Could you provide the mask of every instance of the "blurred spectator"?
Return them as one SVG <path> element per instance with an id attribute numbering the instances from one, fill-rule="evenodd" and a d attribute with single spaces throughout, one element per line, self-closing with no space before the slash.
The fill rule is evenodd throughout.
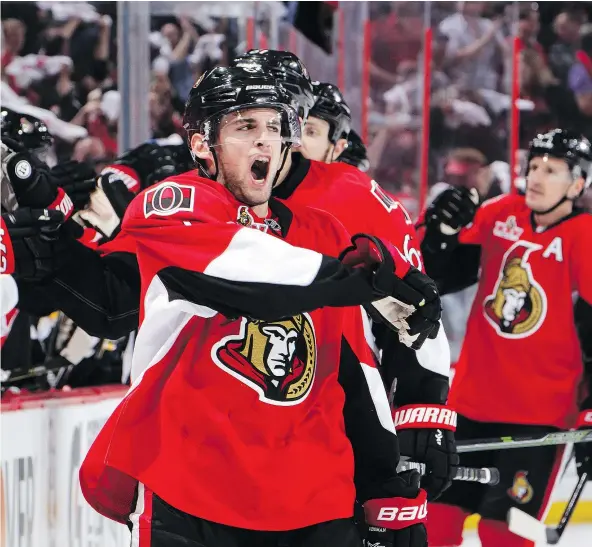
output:
<path id="1" fill-rule="evenodd" d="M 486 89 L 497 89 L 499 76 L 495 66 L 495 56 L 501 49 L 503 38 L 500 32 L 503 22 L 499 17 L 492 21 L 482 17 L 484 2 L 458 2 L 458 12 L 444 19 L 439 25 L 439 29 L 448 39 L 446 54 L 450 73 L 455 83 L 463 89 L 471 90 Z"/>
<path id="2" fill-rule="evenodd" d="M 154 138 L 166 138 L 173 134 L 183 134 L 182 121 L 181 115 L 174 110 L 171 95 L 167 92 L 161 94 L 151 91 L 149 100 L 150 124 Z"/>
<path id="3" fill-rule="evenodd" d="M 570 68 L 568 76 L 569 87 L 574 93 L 577 105 L 582 115 L 590 117 L 589 122 L 592 123 L 592 29 L 589 29 L 581 36 L 580 49 L 576 51 L 574 64 Z"/>
<path id="4" fill-rule="evenodd" d="M 87 138 L 79 140 L 74 147 L 72 159 L 79 162 L 87 162 L 92 163 L 97 174 L 101 172 L 103 168 L 107 165 L 108 161 L 104 144 L 98 137 L 88 137 Z"/>
<path id="5" fill-rule="evenodd" d="M 196 46 L 199 36 L 197 30 L 189 19 L 185 17 L 181 17 L 178 24 L 172 23 L 168 23 L 163 26 L 160 31 L 162 38 L 162 45 L 160 49 L 160 55 L 169 62 L 169 73 L 172 85 L 178 95 L 182 100 L 186 100 L 190 90 L 196 79 L 196 67 L 190 62 L 189 57 L 190 51 Z"/>
<path id="6" fill-rule="evenodd" d="M 400 81 L 397 72 L 399 64 L 405 61 L 411 61 L 416 62 L 421 49 L 423 33 L 422 12 L 411 2 L 400 2 L 394 3 L 370 2 L 372 46 L 370 66 L 371 84 L 373 93 L 379 95 Z"/>
<path id="7" fill-rule="evenodd" d="M 550 47 L 549 54 L 549 65 L 554 75 L 559 79 L 562 84 L 567 84 L 568 74 L 575 60 L 575 55 L 578 48 L 580 29 L 585 20 L 585 15 L 579 10 L 574 10 L 573 8 L 559 13 L 555 18 L 553 26 L 554 31 L 557 36 L 557 41 Z"/>
<path id="8" fill-rule="evenodd" d="M 121 107 L 119 93 L 116 91 L 108 91 L 103 95 L 98 89 L 94 94 L 89 95 L 90 100 L 85 104 L 71 121 L 71 123 L 84 126 L 88 131 L 89 136 L 98 138 L 102 143 L 108 157 L 114 157 L 117 153 L 117 126 Z"/>
<path id="9" fill-rule="evenodd" d="M 2 22 L 3 37 L 2 48 L 2 57 L 1 62 L 3 74 L 5 68 L 13 59 L 19 55 L 24 45 L 26 29 L 24 23 L 16 19 L 8 19 Z"/>

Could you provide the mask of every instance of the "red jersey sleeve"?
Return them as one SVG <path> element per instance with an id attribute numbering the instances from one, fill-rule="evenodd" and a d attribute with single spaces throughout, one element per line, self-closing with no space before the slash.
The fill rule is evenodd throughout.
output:
<path id="1" fill-rule="evenodd" d="M 134 238 L 144 291 L 158 278 L 175 298 L 208 307 L 229 317 L 245 316 L 266 319 L 289 316 L 327 306 L 337 307 L 363 304 L 381 297 L 375 293 L 367 272 L 348 268 L 337 259 L 309 249 L 292 245 L 277 237 L 236 223 L 237 204 L 222 187 L 210 187 L 211 181 L 204 183 L 168 179 L 138 195 L 129 206 L 123 221 L 122 232 Z M 311 231 L 311 246 L 319 237 L 319 231 Z"/>
<path id="2" fill-rule="evenodd" d="M 592 305 L 592 246 L 589 234 L 592 233 L 592 215 L 586 214 L 578 228 L 578 233 L 576 234 L 576 241 L 572 260 L 570 265 L 575 289 L 579 294 L 579 296 L 589 304 Z"/>

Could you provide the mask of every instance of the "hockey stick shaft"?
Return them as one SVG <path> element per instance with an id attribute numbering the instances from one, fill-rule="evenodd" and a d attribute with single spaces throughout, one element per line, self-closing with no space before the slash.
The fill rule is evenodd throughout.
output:
<path id="1" fill-rule="evenodd" d="M 480 468 L 462 467 L 458 466 L 454 480 L 473 482 L 477 482 L 481 484 L 492 485 L 498 484 L 500 476 L 498 468 Z M 404 471 L 413 469 L 417 470 L 424 476 L 426 472 L 426 466 L 422 463 L 407 461 L 399 463 L 398 471 Z"/>
<path id="2" fill-rule="evenodd" d="M 29 368 L 20 368 L 4 371 L 5 373 L 10 372 L 10 374 L 7 379 L 3 381 L 4 386 L 15 382 L 24 380 L 33 379 L 45 376 L 50 372 L 56 372 L 69 365 L 66 361 L 61 363 L 55 363 L 55 365 L 40 365 Z"/>
<path id="3" fill-rule="evenodd" d="M 580 476 L 577 484 L 569 499 L 568 503 L 559 523 L 555 529 L 557 536 L 557 541 L 558 541 L 565 529 L 575 509 L 577 503 L 583 491 L 588 478 L 588 473 L 584 471 Z"/>
<path id="4" fill-rule="evenodd" d="M 474 452 L 492 450 L 496 450 L 565 444 L 571 443 L 592 442 L 592 429 L 583 429 L 571 431 L 562 431 L 540 435 L 508 437 L 503 437 L 487 439 L 481 439 L 466 441 L 457 441 L 457 453 Z"/>

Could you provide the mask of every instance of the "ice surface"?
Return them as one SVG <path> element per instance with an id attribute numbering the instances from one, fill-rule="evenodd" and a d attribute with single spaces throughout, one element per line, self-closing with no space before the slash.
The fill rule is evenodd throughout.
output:
<path id="1" fill-rule="evenodd" d="M 577 524 L 569 525 L 569 523 L 558 545 L 565 547 L 592 547 L 592 524 Z M 481 544 L 475 531 L 467 531 L 465 534 L 465 540 L 462 545 L 462 547 L 481 547 Z M 536 547 L 543 547 L 546 543 L 537 543 Z"/>

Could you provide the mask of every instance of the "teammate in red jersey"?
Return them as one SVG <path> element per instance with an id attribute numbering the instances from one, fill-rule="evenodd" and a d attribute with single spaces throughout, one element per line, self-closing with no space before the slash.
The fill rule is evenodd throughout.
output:
<path id="1" fill-rule="evenodd" d="M 302 153 L 306 158 L 326 163 L 336 162 L 348 146 L 348 138 L 351 128 L 351 111 L 339 89 L 330 83 L 313 82 L 313 90 L 316 100 L 303 129 Z"/>
<path id="2" fill-rule="evenodd" d="M 416 268 L 423 269 L 419 244 L 412 221 L 403 206 L 384 191 L 378 183 L 356 168 L 341 162 L 328 163 L 306 159 L 308 154 L 327 160 L 335 160 L 350 129 L 350 111 L 340 91 L 330 84 L 313 84 L 316 101 L 310 110 L 303 132 L 303 154 L 293 153 L 288 157 L 274 194 L 289 204 L 309 205 L 332 213 L 351 234 L 363 231 L 391 241 Z M 445 405 L 447 400 L 450 357 L 448 344 L 444 330 L 440 328 L 436 339 L 426 339 L 418 351 L 405 345 L 379 325 L 375 325 L 374 332 L 381 357 L 383 379 L 389 391 L 396 385 L 393 397 L 393 407 L 404 412 L 410 405 Z M 443 430 L 435 424 L 425 423 L 420 427 L 398 430 L 402 454 L 427 464 L 428 474 L 421 480 L 431 499 L 437 498 L 450 484 L 458 461 L 452 430 Z M 257 52 L 253 56 L 267 67 L 274 61 Z M 290 77 L 301 84 L 293 87 L 306 88 L 306 78 L 297 79 L 294 73 Z M 278 52 L 270 52 L 268 56 L 277 56 Z M 302 94 L 295 97 L 302 103 Z"/>
<path id="3" fill-rule="evenodd" d="M 575 208 L 573 203 L 592 182 L 592 154 L 589 141 L 576 134 L 558 129 L 534 138 L 530 147 L 525 195 L 504 195 L 486 202 L 476 210 L 468 191 L 451 188 L 440 195 L 426 213 L 426 233 L 422 248 L 437 278 L 458 268 L 481 268 L 481 274 L 450 396 L 450 403 L 459 413 L 457 437 L 463 440 L 554 431 L 574 426 L 592 425 L 592 383 L 588 383 L 588 397 L 579 401 L 578 392 L 583 374 L 582 349 L 590 360 L 592 328 L 592 249 L 589 236 L 592 231 L 592 216 Z M 542 517 L 559 467 L 556 447 L 543 447 L 533 449 L 475 453 L 461 457 L 462 464 L 469 466 L 494 466 L 500 468 L 501 480 L 495 487 L 454 484 L 430 510 L 429 531 L 430 547 L 457 546 L 461 544 L 463 523 L 468 514 L 480 513 L 479 533 L 483 547 L 524 547 L 532 543 L 510 533 L 505 522 L 508 510 L 514 505 L 534 516 Z M 467 246 L 479 246 L 481 263 L 460 264 L 455 259 L 456 251 Z M 572 295 L 578 292 L 585 320 L 579 322 L 583 344 L 579 343 L 574 316 Z M 588 443 L 577 448 L 578 468 L 590 470 L 592 446 Z"/>

